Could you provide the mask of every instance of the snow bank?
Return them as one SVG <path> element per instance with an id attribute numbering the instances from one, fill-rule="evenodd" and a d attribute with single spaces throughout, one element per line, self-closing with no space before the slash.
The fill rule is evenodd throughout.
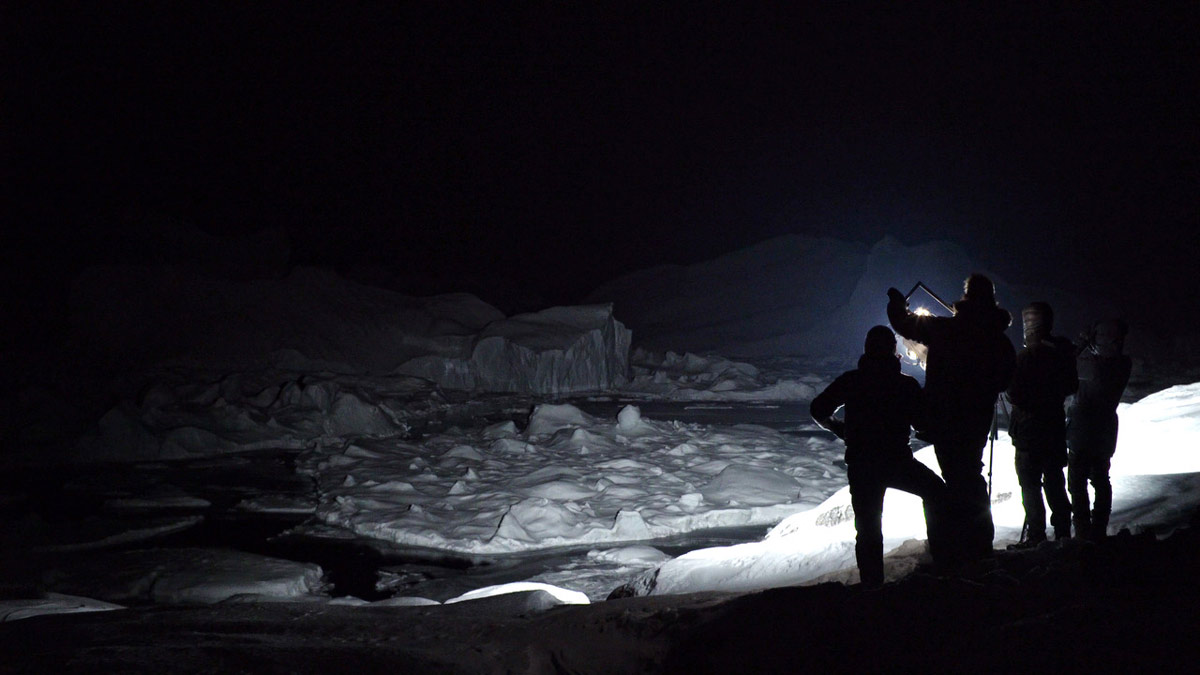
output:
<path id="1" fill-rule="evenodd" d="M 1117 476 L 1189 473 L 1200 472 L 1200 383 L 1175 386 L 1148 396 L 1132 404 L 1123 404 L 1118 408 L 1119 420 L 1118 448 L 1112 462 L 1111 475 Z"/>
<path id="2" fill-rule="evenodd" d="M 534 582 L 513 582 L 504 584 L 484 587 L 447 600 L 444 604 L 450 604 L 516 593 L 544 593 L 552 599 L 551 604 L 555 605 L 564 604 L 591 604 L 587 597 L 582 593 L 561 588 L 552 585 Z M 537 604 L 544 604 L 539 596 Z"/>
<path id="3" fill-rule="evenodd" d="M 845 480 L 835 464 L 843 450 L 830 438 L 799 439 L 761 426 L 716 427 L 645 419 L 631 405 L 612 420 L 597 419 L 568 404 L 537 406 L 523 432 L 495 426 L 482 429 L 454 429 L 414 441 L 364 440 L 339 448 L 324 445 L 302 454 L 300 469 L 315 476 L 321 494 L 316 518 L 359 535 L 409 545 L 476 554 L 508 553 L 562 546 L 649 540 L 712 527 L 772 524 L 790 514 L 816 506 Z"/>
<path id="4" fill-rule="evenodd" d="M 769 531 L 764 540 L 731 546 L 708 548 L 691 551 L 647 571 L 621 589 L 617 595 L 649 595 L 685 593 L 699 591 L 745 591 L 807 583 L 855 565 L 853 514 L 848 487 L 843 487 L 816 508 L 789 516 Z M 885 499 L 884 522 L 885 552 L 889 552 L 908 539 L 924 539 L 924 523 L 920 500 L 912 495 L 889 489 Z M 1011 490 L 1006 489 L 1008 475 L 1001 471 L 995 488 L 1006 496 L 996 495 L 1001 501 L 1011 498 Z M 917 459 L 937 469 L 931 446 L 917 453 Z M 1013 481 L 1011 444 L 1007 465 Z M 1002 452 L 997 453 L 997 470 L 1003 462 Z"/>
<path id="5" fill-rule="evenodd" d="M 505 319 L 502 313 L 468 293 L 416 298 L 347 281 L 330 272 L 300 267 L 283 279 L 236 282 L 209 278 L 179 267 L 98 267 L 86 271 L 74 286 L 72 324 L 79 336 L 129 369 L 168 364 L 202 370 L 228 372 L 263 369 L 354 374 L 406 373 L 430 379 L 445 387 L 475 390 L 556 393 L 607 389 L 623 382 L 627 373 L 630 332 L 612 316 L 611 306 L 558 307 Z"/>

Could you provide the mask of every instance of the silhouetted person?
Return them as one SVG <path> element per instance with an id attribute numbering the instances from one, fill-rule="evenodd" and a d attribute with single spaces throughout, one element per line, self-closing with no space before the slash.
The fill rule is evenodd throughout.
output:
<path id="1" fill-rule="evenodd" d="M 991 554 L 994 532 L 987 483 L 982 474 L 982 458 L 992 424 L 996 396 L 1007 388 L 1013 372 L 1015 351 L 1004 331 L 1012 321 L 1010 313 L 996 305 L 993 283 L 985 276 L 973 273 L 964 284 L 964 297 L 955 303 L 952 317 L 923 316 L 908 312 L 906 299 L 898 289 L 889 288 L 888 316 L 893 328 L 902 336 L 927 346 L 925 395 L 928 418 L 921 437 L 932 442 L 947 489 L 948 504 L 939 519 L 946 529 L 946 538 L 930 539 L 934 557 L 950 564 Z M 946 550 L 935 550 L 943 542 Z"/>
<path id="2" fill-rule="evenodd" d="M 875 326 L 868 332 L 864 353 L 858 361 L 858 368 L 841 375 L 813 400 L 810 410 L 815 422 L 844 440 L 846 448 L 845 457 L 857 532 L 855 552 L 862 583 L 870 587 L 883 584 L 882 508 L 886 487 L 896 488 L 918 495 L 926 501 L 927 516 L 943 498 L 946 485 L 935 473 L 913 458 L 909 440 L 911 426 L 919 421 L 922 408 L 922 392 L 916 380 L 901 373 L 894 333 L 884 326 Z M 844 405 L 844 421 L 832 417 Z"/>
<path id="3" fill-rule="evenodd" d="M 1131 373 L 1131 359 L 1122 353 L 1127 327 L 1121 320 L 1107 320 L 1095 324 L 1082 345 L 1076 361 L 1079 383 L 1078 391 L 1070 410 L 1067 436 L 1070 450 L 1068 462 L 1068 479 L 1076 537 L 1098 539 L 1105 537 L 1112 506 L 1112 488 L 1109 476 L 1110 463 L 1116 447 L 1118 432 L 1118 418 L 1116 410 Z M 1089 510 L 1088 480 L 1095 490 L 1095 505 Z"/>
<path id="4" fill-rule="evenodd" d="M 1067 464 L 1065 399 L 1078 388 L 1074 344 L 1065 338 L 1053 335 L 1053 310 L 1045 302 L 1033 302 L 1022 311 L 1024 347 L 1016 356 L 1016 368 L 1008 393 L 1012 406 L 1009 430 L 1015 449 L 1015 464 L 1026 516 L 1023 544 L 1036 545 L 1046 540 L 1046 507 L 1042 497 L 1043 490 L 1051 512 L 1050 519 L 1057 541 L 1070 537 L 1071 513 L 1063 470 Z"/>

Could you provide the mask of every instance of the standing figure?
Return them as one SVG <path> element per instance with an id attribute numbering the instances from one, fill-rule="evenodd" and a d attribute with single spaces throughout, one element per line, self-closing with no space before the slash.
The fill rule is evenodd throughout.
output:
<path id="1" fill-rule="evenodd" d="M 1050 519 L 1057 540 L 1070 538 L 1071 512 L 1063 471 L 1067 464 L 1065 399 L 1078 388 L 1075 360 L 1075 346 L 1067 339 L 1053 335 L 1053 311 L 1045 302 L 1033 302 L 1022 311 L 1024 347 L 1016 356 L 1016 369 L 1008 393 L 1012 406 L 1009 432 L 1015 448 L 1015 464 L 1026 516 L 1022 545 L 1036 545 L 1046 540 L 1046 507 L 1042 497 L 1043 490 L 1051 511 Z"/>
<path id="2" fill-rule="evenodd" d="M 1109 476 L 1110 462 L 1116 447 L 1118 431 L 1117 406 L 1131 374 L 1131 359 L 1122 353 L 1127 327 L 1121 320 L 1107 320 L 1096 323 L 1087 336 L 1076 361 L 1079 380 L 1078 392 L 1071 408 L 1068 429 L 1069 456 L 1068 463 L 1068 479 L 1076 537 L 1098 540 L 1105 538 L 1112 505 L 1112 488 Z M 1088 480 L 1095 490 L 1095 505 L 1089 512 Z"/>
<path id="3" fill-rule="evenodd" d="M 1015 350 L 1004 332 L 1011 322 L 1011 314 L 996 305 L 993 283 L 985 275 L 973 274 L 965 281 L 963 298 L 955 303 L 953 317 L 918 315 L 907 311 L 907 300 L 896 288 L 889 288 L 888 316 L 893 328 L 902 336 L 928 347 L 925 390 L 928 418 L 921 437 L 931 441 L 947 488 L 947 506 L 939 519 L 946 536 L 930 539 L 935 561 L 939 559 L 950 565 L 991 554 L 994 531 L 987 482 L 982 475 L 982 458 L 992 424 L 997 395 L 1006 389 L 1013 373 Z"/>
<path id="4" fill-rule="evenodd" d="M 864 353 L 858 361 L 858 368 L 842 374 L 811 402 L 811 413 L 815 421 L 845 441 L 845 457 L 857 535 L 855 551 L 862 583 L 867 586 L 880 586 L 883 582 L 882 508 L 886 489 L 891 486 L 917 495 L 925 499 L 927 517 L 943 498 L 945 485 L 936 473 L 913 458 L 909 442 L 911 426 L 921 417 L 922 393 L 917 380 L 901 373 L 894 334 L 886 326 L 874 326 L 867 334 Z M 832 417 L 844 405 L 844 421 Z"/>

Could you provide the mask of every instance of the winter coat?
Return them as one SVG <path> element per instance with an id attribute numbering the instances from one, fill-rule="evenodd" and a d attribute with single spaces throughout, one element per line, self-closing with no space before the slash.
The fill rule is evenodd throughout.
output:
<path id="1" fill-rule="evenodd" d="M 1076 359 L 1079 384 L 1077 393 L 1069 412 L 1068 439 L 1073 452 L 1097 452 L 1111 456 L 1115 449 L 1118 429 L 1118 418 L 1116 410 L 1131 374 L 1131 359 L 1124 355 L 1107 358 L 1098 357 L 1090 352 L 1085 352 Z"/>
<path id="2" fill-rule="evenodd" d="M 901 373 L 899 360 L 893 356 L 863 356 L 859 360 L 857 369 L 842 374 L 811 402 L 810 411 L 815 421 L 843 438 L 846 445 L 845 461 L 850 465 L 864 463 L 885 463 L 896 460 L 911 459 L 912 452 L 909 446 L 910 427 L 921 423 L 923 398 L 920 386 L 914 378 Z M 844 430 L 831 416 L 844 405 Z"/>
<path id="3" fill-rule="evenodd" d="M 1078 386 L 1075 358 L 1075 346 L 1065 338 L 1054 336 L 1024 348 L 1016 356 L 1016 367 L 1008 393 L 1012 406 L 1009 433 L 1017 450 L 1045 451 L 1055 453 L 1065 465 L 1066 453 L 1066 421 L 1064 405 L 1066 397 L 1075 392 Z"/>
<path id="4" fill-rule="evenodd" d="M 887 310 L 890 323 L 896 332 L 927 347 L 925 396 L 928 416 L 927 429 L 923 436 L 935 443 L 983 443 L 991 428 L 996 396 L 1008 386 L 1013 373 L 1015 352 L 1011 342 L 1004 332 L 1012 321 L 1009 312 L 994 305 L 964 299 L 954 304 L 955 314 L 951 317 L 921 316 L 908 312 L 903 303 L 889 303 Z"/>

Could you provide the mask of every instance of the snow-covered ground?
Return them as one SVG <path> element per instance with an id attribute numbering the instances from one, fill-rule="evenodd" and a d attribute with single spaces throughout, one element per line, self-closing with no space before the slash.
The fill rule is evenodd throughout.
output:
<path id="1" fill-rule="evenodd" d="M 450 428 L 418 438 L 379 435 L 314 444 L 300 455 L 298 467 L 316 483 L 316 519 L 295 531 L 497 559 L 536 550 L 559 548 L 582 551 L 570 563 L 525 579 L 563 590 L 557 597 L 601 599 L 620 584 L 631 594 L 739 591 L 828 580 L 854 582 L 853 525 L 839 441 L 820 433 L 794 434 L 752 424 L 710 425 L 643 418 L 632 404 L 611 419 L 597 418 L 568 403 L 536 406 L 523 429 L 511 421 Z M 53 591 L 119 602 L 213 602 L 225 599 L 330 599 L 319 566 L 207 549 L 155 549 L 152 531 L 104 532 L 85 545 L 41 544 L 41 552 L 79 555 L 44 577 Z M 1111 528 L 1170 527 L 1183 522 L 1200 501 L 1200 384 L 1176 386 L 1120 408 L 1121 437 L 1113 468 L 1116 503 Z M 917 498 L 890 490 L 885 506 L 884 525 L 889 577 L 902 576 L 924 559 L 924 526 Z M 1017 541 L 1023 517 L 1008 438 L 1003 433 L 995 445 L 993 497 L 998 547 Z M 674 558 L 654 545 L 711 527 L 776 524 L 762 541 L 694 550 Z M 152 511 L 156 499 L 165 510 L 201 507 L 180 488 L 158 485 L 139 494 L 109 500 L 110 509 Z M 529 589 L 506 582 L 472 591 L 471 598 Z M 158 519 L 163 533 L 194 525 L 195 516 Z M 415 599 L 400 582 L 390 603 L 433 603 L 434 598 Z M 135 552 L 90 552 L 140 538 L 146 539 Z M 916 456 L 936 469 L 929 447 Z M 243 500 L 240 509 L 255 509 L 255 499 Z M 29 615 L 13 604 L 13 619 Z M 381 571 L 379 587 L 387 587 L 387 574 Z"/>

